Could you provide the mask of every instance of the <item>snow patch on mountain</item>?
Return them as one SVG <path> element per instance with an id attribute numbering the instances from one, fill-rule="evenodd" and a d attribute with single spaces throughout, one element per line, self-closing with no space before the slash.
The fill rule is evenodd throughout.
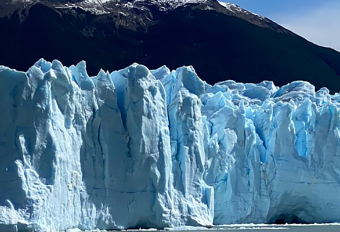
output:
<path id="1" fill-rule="evenodd" d="M 129 1 L 107 0 L 81 0 L 83 1 L 74 2 L 70 1 L 67 3 L 55 1 L 51 1 L 50 4 L 53 4 L 55 8 L 64 9 L 80 8 L 85 11 L 89 11 L 95 14 L 99 15 L 112 13 L 112 9 L 113 5 L 117 7 L 118 6 L 125 8 L 129 10 L 134 8 L 143 10 L 145 6 L 146 7 L 152 5 L 158 6 L 158 9 L 162 11 L 168 11 L 184 5 L 191 4 L 209 3 L 210 0 L 135 0 Z M 263 19 L 265 18 L 256 14 L 243 9 L 237 5 L 225 2 L 218 2 L 223 6 L 231 12 L 236 14 L 238 13 L 257 16 Z M 26 4 L 37 2 L 39 0 L 11 0 L 14 2 L 23 2 Z M 208 10 L 213 10 L 213 7 L 207 5 L 205 9 Z"/>
<path id="2" fill-rule="evenodd" d="M 176 7 L 181 6 L 187 4 L 192 4 L 205 3 L 209 1 L 210 0 L 151 0 L 147 1 L 143 0 L 135 0 L 132 2 L 149 2 L 154 4 L 167 5 L 171 6 L 172 7 Z"/>
<path id="3" fill-rule="evenodd" d="M 209 0 L 161 0 L 157 1 L 153 0 L 139 0 L 127 1 L 105 0 L 85 0 L 77 2 L 71 2 L 65 3 L 55 2 L 53 3 L 55 8 L 64 9 L 80 8 L 80 9 L 91 12 L 98 15 L 105 14 L 110 14 L 112 11 L 112 5 L 109 4 L 114 3 L 116 7 L 123 7 L 129 10 L 134 8 L 143 10 L 146 6 L 153 5 L 158 6 L 159 10 L 164 11 L 168 11 L 187 4 L 201 3 L 205 3 Z M 20 1 L 34 2 L 36 0 L 17 0 Z"/>
<path id="4" fill-rule="evenodd" d="M 252 15 L 256 16 L 262 19 L 264 19 L 266 18 L 257 14 L 246 10 L 242 8 L 235 4 L 231 3 L 223 2 L 219 1 L 219 5 L 220 4 L 230 11 L 234 13 L 241 13 L 245 14 Z"/>

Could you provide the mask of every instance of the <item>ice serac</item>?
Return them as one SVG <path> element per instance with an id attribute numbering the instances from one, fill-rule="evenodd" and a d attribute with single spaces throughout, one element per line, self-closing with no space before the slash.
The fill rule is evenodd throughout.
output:
<path id="1" fill-rule="evenodd" d="M 170 133 L 167 100 L 167 94 L 160 80 L 156 79 L 146 67 L 135 64 L 123 70 L 110 74 L 102 71 L 95 77 L 88 77 L 84 61 L 69 68 L 64 67 L 59 61 L 47 62 L 41 59 L 27 73 L 19 72 L 4 67 L 0 68 L 1 108 L 1 148 L 0 215 L 0 229 L 5 231 L 16 230 L 23 228 L 43 231 L 48 229 L 63 230 L 70 228 L 91 229 L 114 229 L 154 227 L 159 228 L 179 226 L 188 224 L 203 225 L 211 225 L 213 220 L 213 203 L 212 188 L 205 185 L 202 178 L 204 157 L 200 149 L 201 141 L 199 136 L 192 147 L 197 150 L 183 151 L 184 146 L 191 146 L 190 140 L 173 151 L 171 142 L 174 138 Z M 198 125 L 193 127 L 185 135 L 202 134 Z M 199 99 L 193 94 L 194 107 L 199 108 Z M 193 115 L 186 115 L 183 107 L 183 114 L 189 122 Z M 177 128 L 177 115 L 171 123 Z M 181 173 L 176 171 L 180 165 Z"/>
<path id="2" fill-rule="evenodd" d="M 182 67 L 172 71 L 165 66 L 151 71 L 139 64 L 134 64 L 122 70 L 108 73 L 101 70 L 96 77 L 88 77 L 85 62 L 66 68 L 58 61 L 48 62 L 41 59 L 26 72 L 20 72 L 0 65 L 0 231 L 36 230 L 41 231 L 77 228 L 82 230 L 95 229 L 157 228 L 253 222 L 257 223 L 281 221 L 326 222 L 340 222 L 340 215 L 340 158 L 340 94 L 330 95 L 327 89 L 317 91 L 307 82 L 297 81 L 280 88 L 267 81 L 257 84 L 243 84 L 228 80 L 211 86 L 199 79 L 193 67 Z"/>

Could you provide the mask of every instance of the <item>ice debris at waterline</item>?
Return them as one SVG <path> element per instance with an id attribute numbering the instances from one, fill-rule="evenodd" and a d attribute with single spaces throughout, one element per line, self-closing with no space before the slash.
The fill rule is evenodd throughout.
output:
<path id="1" fill-rule="evenodd" d="M 56 60 L 51 63 L 41 59 L 25 73 L 0 66 L 0 231 L 33 230 L 65 230 L 70 228 L 93 229 L 159 228 L 185 226 L 204 226 L 234 223 L 263 223 L 292 218 L 307 222 L 340 222 L 340 121 L 339 117 L 340 94 L 330 95 L 326 88 L 316 92 L 310 83 L 298 81 L 279 88 L 271 82 L 265 81 L 259 84 L 245 84 L 227 81 L 212 86 L 200 80 L 192 67 L 183 67 L 171 72 L 166 66 L 150 71 L 142 65 L 134 64 L 127 68 L 110 74 L 102 71 L 95 77 L 88 77 L 84 61 L 68 68 Z"/>

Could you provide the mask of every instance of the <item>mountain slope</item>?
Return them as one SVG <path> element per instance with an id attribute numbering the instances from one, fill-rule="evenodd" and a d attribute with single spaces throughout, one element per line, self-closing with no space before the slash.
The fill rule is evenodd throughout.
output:
<path id="1" fill-rule="evenodd" d="M 171 4 L 177 1 L 114 1 L 91 3 L 84 1 L 49 1 L 45 0 L 37 3 L 33 2 L 22 5 L 0 4 L 0 15 L 6 15 L 0 19 L 0 31 L 7 31 L 0 37 L 0 64 L 24 70 L 41 57 L 50 60 L 59 58 L 66 66 L 86 59 L 90 74 L 94 75 L 102 68 L 112 70 L 122 68 L 136 62 L 144 64 L 151 68 L 156 68 L 164 64 L 172 68 L 184 65 L 193 65 L 200 77 L 210 83 L 231 79 L 244 82 L 260 82 L 264 80 L 272 80 L 278 85 L 283 85 L 294 80 L 307 80 L 319 88 L 326 86 L 333 92 L 340 91 L 340 53 L 330 49 L 317 46 L 298 36 L 267 19 L 243 10 L 232 4 L 223 6 L 214 0 L 177 4 Z"/>

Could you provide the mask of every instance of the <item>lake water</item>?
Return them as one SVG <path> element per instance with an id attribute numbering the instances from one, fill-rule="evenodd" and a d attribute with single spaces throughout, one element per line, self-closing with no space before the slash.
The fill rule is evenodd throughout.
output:
<path id="1" fill-rule="evenodd" d="M 230 232 L 234 231 L 241 232 L 268 232 L 273 231 L 277 232 L 281 231 L 294 232 L 340 232 L 340 224 L 323 224 L 301 225 L 300 224 L 294 225 L 273 225 L 263 224 L 259 225 L 251 224 L 245 224 L 243 225 L 234 225 L 216 226 L 212 228 L 208 229 L 206 228 L 188 227 L 172 229 L 169 229 L 170 231 L 183 232 L 193 231 L 198 232 Z"/>
<path id="2" fill-rule="evenodd" d="M 279 231 L 300 232 L 340 232 L 340 225 L 338 224 L 318 224 L 314 225 L 236 225 L 220 226 L 216 228 L 210 229 L 217 232 L 228 231 L 228 232 L 232 231 L 245 232 L 258 232 Z"/>
<path id="3" fill-rule="evenodd" d="M 163 231 L 178 232 L 234 232 L 232 231 L 239 232 L 340 232 L 340 224 L 338 223 L 336 224 L 323 224 L 301 225 L 272 225 L 264 224 L 258 225 L 252 224 L 234 225 L 216 226 L 210 229 L 202 227 L 191 227 L 171 228 L 164 230 L 151 229 L 129 230 L 122 230 L 128 232 L 159 232 Z M 105 230 L 101 230 L 97 229 L 98 230 L 88 231 L 86 232 L 109 232 Z M 80 232 L 80 229 L 71 229 L 66 232 Z"/>
<path id="4" fill-rule="evenodd" d="M 338 224 L 326 224 L 304 225 L 265 225 L 267 224 L 261 225 L 253 225 L 249 224 L 247 225 L 234 225 L 220 226 L 209 229 L 209 232 L 212 231 L 220 232 L 225 231 L 229 232 L 233 231 L 244 232 L 265 232 L 273 231 L 306 232 L 340 232 L 340 225 Z M 202 231 L 206 231 L 208 230 L 204 230 Z"/>

